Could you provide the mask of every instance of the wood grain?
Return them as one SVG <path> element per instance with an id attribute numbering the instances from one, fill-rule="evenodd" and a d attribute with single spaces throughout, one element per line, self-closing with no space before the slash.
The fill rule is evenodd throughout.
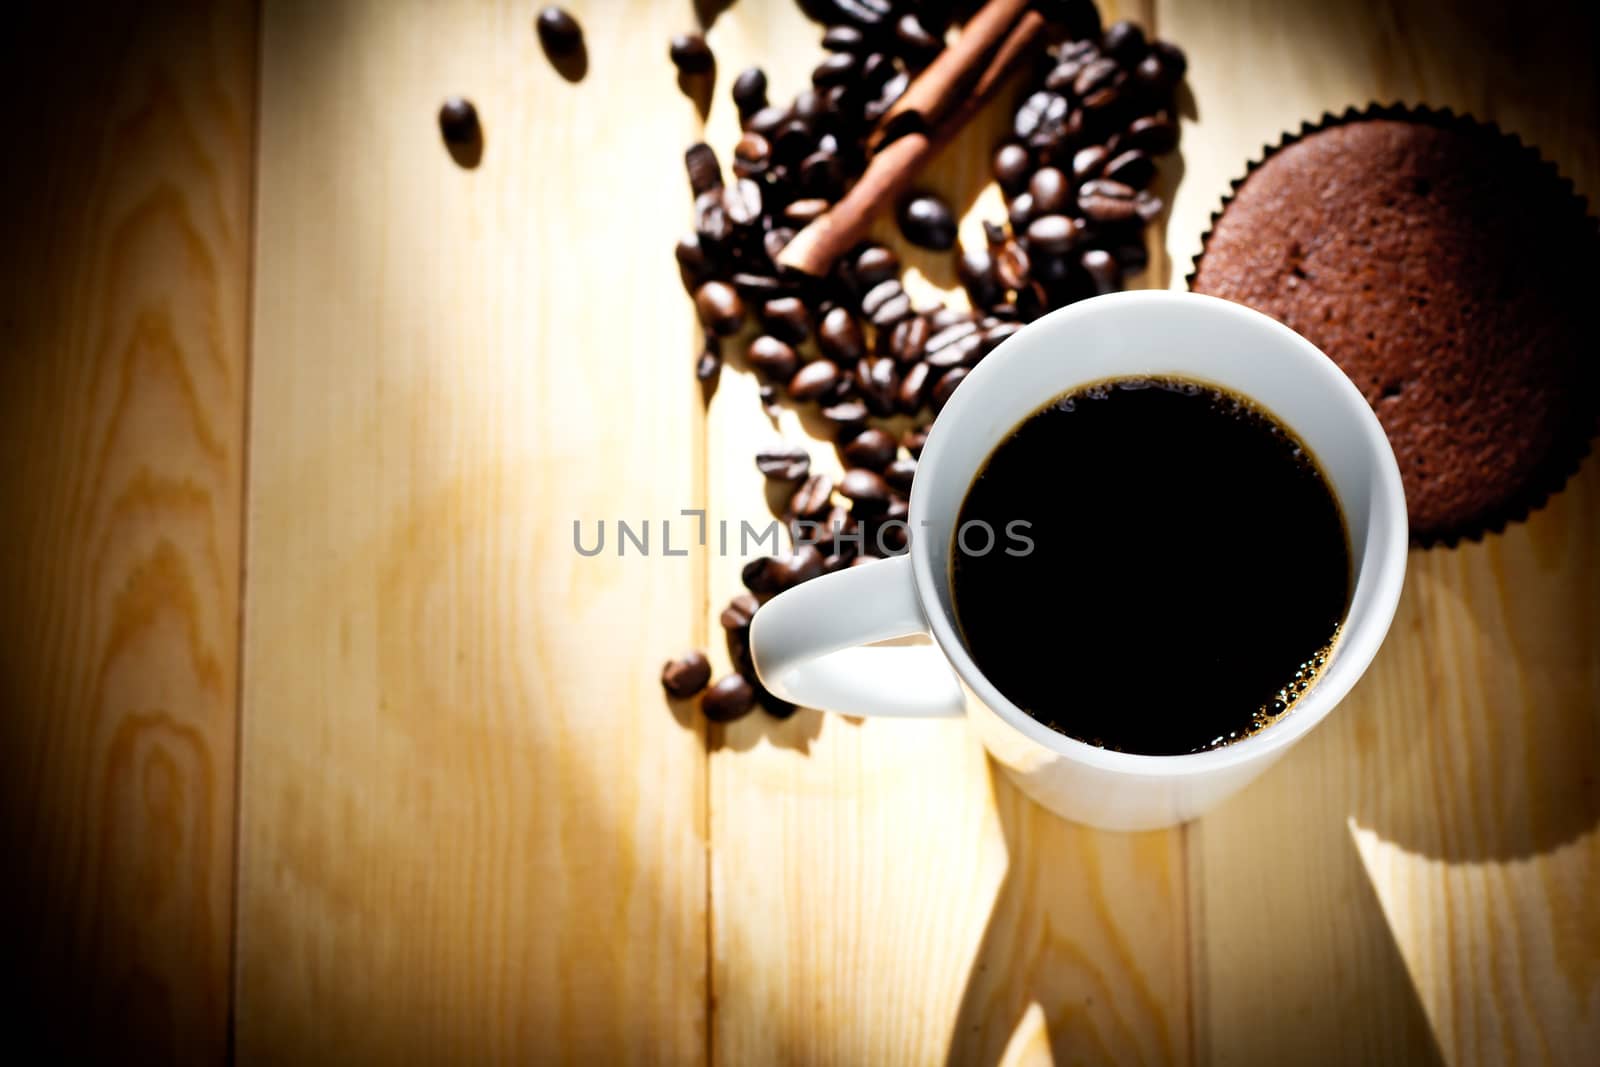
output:
<path id="1" fill-rule="evenodd" d="M 1073 827 L 1037 809 L 1009 785 L 960 722 L 850 721 L 805 710 L 781 725 L 759 714 L 714 733 L 711 759 L 713 1059 L 717 1063 L 892 1064 L 903 1063 L 1178 1062 L 1188 1057 L 1184 880 L 1180 833 L 1118 836 Z M 707 136 L 727 156 L 738 121 L 724 97 L 726 82 L 750 62 L 767 69 L 773 100 L 788 100 L 804 83 L 820 52 L 810 44 L 821 32 L 788 4 L 738 4 L 719 17 L 709 37 L 723 71 Z M 804 442 L 809 427 L 791 410 L 773 427 L 762 413 L 750 375 L 725 371 L 708 416 L 707 485 L 713 515 L 760 524 L 772 517 L 751 456 L 778 436 Z M 1003 217 L 1003 206 L 989 179 L 989 152 L 1010 123 L 1011 92 L 935 159 L 920 186 L 939 192 L 964 213 L 964 241 L 982 242 L 981 220 Z M 874 235 L 893 244 L 910 269 L 908 287 L 924 303 L 957 289 L 950 256 L 910 248 L 883 219 Z M 737 591 L 740 557 L 710 561 L 711 615 Z M 839 469 L 830 444 L 808 441 L 815 466 Z"/>
<path id="2" fill-rule="evenodd" d="M 1206 1062 L 1579 1062 L 1600 1037 L 1600 917 L 1582 898 L 1600 881 L 1600 724 L 1600 616 L 1600 476 L 1592 459 L 1565 492 L 1523 526 L 1457 550 L 1412 552 L 1406 591 L 1389 640 L 1366 679 L 1334 717 L 1260 782 L 1190 831 L 1198 1058 Z M 1159 24 L 1194 57 L 1189 78 L 1198 114 L 1183 134 L 1186 172 L 1169 231 L 1174 260 L 1186 264 L 1227 182 L 1262 145 L 1305 120 L 1377 99 L 1449 106 L 1498 123 L 1538 146 L 1593 199 L 1600 186 L 1593 12 L 1561 4 L 1274 4 L 1237 1 L 1219 4 L 1159 3 Z"/>
<path id="3" fill-rule="evenodd" d="M 153 1062 L 218 1062 L 226 1054 L 229 995 L 238 621 L 254 89 L 254 9 L 248 2 L 136 8 L 97 4 L 13 12 L 0 77 L 13 108 L 12 145 L 0 184 L 6 232 L 0 278 L 0 450 L 0 747 L 8 755 L 0 784 L 0 848 L 7 859 L 0 953 L 15 1046 L 54 1058 L 109 1059 L 134 1051 Z"/>
<path id="4" fill-rule="evenodd" d="M 704 738 L 663 704 L 654 666 L 699 636 L 704 560 L 661 556 L 617 555 L 616 520 L 658 522 L 698 503 L 700 399 L 684 344 L 693 328 L 669 250 L 685 215 L 676 161 L 695 130 L 692 108 L 652 87 L 673 84 L 664 44 L 688 10 L 652 2 L 571 4 L 591 35 L 586 78 L 570 84 L 541 55 L 528 4 L 283 2 L 264 10 L 248 609 L 244 690 L 237 1046 L 242 1061 L 695 1062 L 706 1055 Z M 452 92 L 476 101 L 486 138 L 477 169 L 456 166 L 440 140 L 434 114 Z M 573 520 L 610 527 L 606 552 L 588 559 L 573 550 Z"/>

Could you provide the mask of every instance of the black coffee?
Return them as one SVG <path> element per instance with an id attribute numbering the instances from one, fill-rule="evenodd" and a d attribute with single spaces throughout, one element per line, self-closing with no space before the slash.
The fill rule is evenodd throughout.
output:
<path id="1" fill-rule="evenodd" d="M 1221 746 L 1264 726 L 1302 696 L 1325 661 L 1348 604 L 1350 553 L 1338 503 L 1309 453 L 1292 434 L 1250 402 L 1207 385 L 1173 379 L 1118 379 L 1073 392 L 1030 416 L 993 451 L 966 494 L 951 558 L 954 601 L 963 639 L 981 671 L 1008 698 L 1043 723 L 1079 740 L 1132 753 L 1179 754 Z"/>

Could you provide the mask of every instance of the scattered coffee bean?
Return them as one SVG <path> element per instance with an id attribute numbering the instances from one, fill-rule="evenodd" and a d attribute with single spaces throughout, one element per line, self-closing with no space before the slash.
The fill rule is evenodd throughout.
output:
<path id="1" fill-rule="evenodd" d="M 672 37 L 669 47 L 669 57 L 680 73 L 691 75 L 708 73 L 714 65 L 714 55 L 702 36 L 698 34 L 680 34 Z"/>
<path id="2" fill-rule="evenodd" d="M 748 228 L 760 222 L 762 217 L 762 197 L 760 184 L 749 178 L 740 178 L 723 190 L 723 206 L 729 220 L 736 228 Z M 777 287 L 774 279 L 772 287 Z"/>
<path id="3" fill-rule="evenodd" d="M 857 54 L 848 52 L 839 52 L 830 54 L 812 70 L 812 85 L 822 88 L 838 85 L 854 80 L 859 71 L 860 59 Z"/>
<path id="4" fill-rule="evenodd" d="M 745 312 L 743 301 L 732 285 L 721 281 L 707 281 L 695 292 L 695 304 L 701 323 L 710 331 L 719 336 L 727 336 L 737 332 L 741 327 Z"/>
<path id="5" fill-rule="evenodd" d="M 818 414 L 833 426 L 836 440 L 847 440 L 863 430 L 866 424 L 869 413 L 864 403 L 858 400 L 847 400 L 822 408 Z"/>
<path id="6" fill-rule="evenodd" d="M 711 667 L 704 653 L 698 650 L 690 650 L 666 662 L 661 673 L 661 684 L 669 695 L 678 699 L 693 697 L 705 688 L 710 679 Z"/>
<path id="7" fill-rule="evenodd" d="M 902 438 L 901 444 L 913 458 L 920 458 L 928 435 L 926 427 L 915 427 L 906 431 Z"/>
<path id="8" fill-rule="evenodd" d="M 1136 211 L 1139 217 L 1146 222 L 1152 221 L 1159 216 L 1164 207 L 1163 200 L 1146 190 L 1141 190 L 1136 195 L 1134 201 Z"/>
<path id="9" fill-rule="evenodd" d="M 1037 218 L 1028 226 L 1027 233 L 1029 248 L 1042 254 L 1059 256 L 1070 250 L 1076 242 L 1078 235 L 1074 220 L 1064 215 L 1052 214 Z"/>
<path id="10" fill-rule="evenodd" d="M 763 334 L 752 340 L 746 351 L 746 359 L 760 375 L 773 381 L 787 383 L 793 378 L 799 366 L 797 354 L 791 346 L 778 338 Z"/>
<path id="11" fill-rule="evenodd" d="M 805 449 L 795 446 L 777 446 L 759 451 L 756 455 L 756 464 L 759 471 L 769 479 L 789 481 L 800 481 L 808 476 L 810 465 L 810 455 Z"/>
<path id="12" fill-rule="evenodd" d="M 1059 93 L 1046 90 L 1040 90 L 1030 95 L 1015 114 L 1013 131 L 1017 139 L 1030 142 L 1041 135 L 1048 136 L 1059 132 L 1067 119 L 1070 109 L 1067 99 Z"/>
<path id="13" fill-rule="evenodd" d="M 1014 143 L 1006 143 L 996 151 L 993 161 L 993 173 L 997 183 L 1007 196 L 1014 196 L 1026 187 L 1032 164 L 1031 155 L 1024 146 Z"/>
<path id="14" fill-rule="evenodd" d="M 903 376 L 896 397 L 896 407 L 901 413 L 913 415 L 920 411 L 923 405 L 931 370 L 927 363 L 919 361 L 910 365 Z"/>
<path id="15" fill-rule="evenodd" d="M 1118 155 L 1107 163 L 1104 173 L 1105 177 L 1137 189 L 1147 185 L 1155 176 L 1155 167 L 1149 155 L 1139 150 L 1129 150 Z"/>
<path id="16" fill-rule="evenodd" d="M 901 494 L 910 495 L 918 461 L 910 458 L 899 458 L 890 463 L 883 471 L 885 480 L 893 490 Z"/>
<path id="17" fill-rule="evenodd" d="M 908 12 L 900 17 L 895 26 L 895 36 L 901 52 L 907 59 L 917 62 L 927 62 L 943 48 L 943 40 L 934 34 L 918 17 L 916 13 Z"/>
<path id="18" fill-rule="evenodd" d="M 935 411 L 941 411 L 956 388 L 969 372 L 967 367 L 955 367 L 945 372 L 938 380 L 933 387 L 930 400 Z"/>
<path id="19" fill-rule="evenodd" d="M 773 576 L 770 572 L 771 557 L 761 556 L 748 561 L 741 570 L 741 579 L 746 588 L 758 597 L 770 595 L 778 590 Z"/>
<path id="20" fill-rule="evenodd" d="M 1113 223 L 1124 222 L 1137 216 L 1138 212 L 1133 200 L 1135 190 L 1125 184 L 1105 179 L 1096 179 L 1086 183 L 1080 188 L 1078 196 L 1078 207 L 1085 216 L 1097 223 Z"/>
<path id="21" fill-rule="evenodd" d="M 758 177 L 766 173 L 771 159 L 771 146 L 764 136 L 748 130 L 735 145 L 733 166 L 734 174 L 740 178 Z"/>
<path id="22" fill-rule="evenodd" d="M 822 39 L 822 47 L 826 50 L 834 52 L 855 52 L 864 51 L 867 46 L 865 35 L 856 27 L 844 25 L 834 25 L 826 30 Z"/>
<path id="23" fill-rule="evenodd" d="M 898 217 L 901 232 L 912 244 L 935 250 L 947 250 L 954 245 L 957 231 L 956 222 L 948 206 L 941 199 L 925 194 L 910 198 L 901 207 Z"/>
<path id="24" fill-rule="evenodd" d="M 721 614 L 720 623 L 725 630 L 747 630 L 751 621 L 759 607 L 759 602 L 749 591 L 738 594 L 732 598 Z"/>
<path id="25" fill-rule="evenodd" d="M 798 710 L 796 705 L 783 700 L 757 684 L 755 688 L 757 702 L 761 705 L 764 711 L 773 718 L 781 721 L 790 718 Z"/>
<path id="26" fill-rule="evenodd" d="M 716 152 L 707 144 L 701 142 L 690 146 L 685 153 L 685 164 L 692 191 L 696 196 L 719 189 L 724 185 Z"/>
<path id="27" fill-rule="evenodd" d="M 996 274 L 994 259 L 987 247 L 964 250 L 957 261 L 957 275 L 975 308 L 987 308 L 1003 302 L 1005 294 Z"/>
<path id="28" fill-rule="evenodd" d="M 1092 285 L 1095 295 L 1101 295 L 1119 290 L 1122 285 L 1122 272 L 1117 260 L 1109 251 L 1101 249 L 1089 249 L 1082 254 L 1080 262 Z"/>
<path id="29" fill-rule="evenodd" d="M 841 449 L 842 458 L 849 467 L 881 472 L 894 460 L 898 447 L 896 440 L 882 429 L 870 428 L 861 432 Z"/>
<path id="30" fill-rule="evenodd" d="M 1029 255 L 1019 242 L 1012 240 L 1003 245 L 996 258 L 996 272 L 998 280 L 1009 289 L 1019 291 L 1025 289 L 1031 281 L 1031 261 Z"/>
<path id="31" fill-rule="evenodd" d="M 1164 114 L 1141 117 L 1133 121 L 1123 135 L 1122 144 L 1127 147 L 1140 149 L 1152 155 L 1164 154 L 1176 147 L 1179 137 L 1177 124 Z"/>
<path id="32" fill-rule="evenodd" d="M 1033 212 L 1035 216 L 1057 214 L 1067 209 L 1071 202 L 1072 184 L 1064 172 L 1054 166 L 1047 166 L 1039 169 L 1031 178 L 1027 189 L 1032 199 Z"/>
<path id="33" fill-rule="evenodd" d="M 841 372 L 836 364 L 826 359 L 819 359 L 801 366 L 795 373 L 788 383 L 787 390 L 790 397 L 796 401 L 805 402 L 818 399 L 831 390 L 841 378 Z"/>
<path id="34" fill-rule="evenodd" d="M 807 544 L 799 547 L 792 553 L 786 556 L 774 557 L 768 568 L 780 592 L 821 575 L 824 556 L 816 546 Z"/>
<path id="35" fill-rule="evenodd" d="M 914 316 L 898 322 L 890 333 L 890 354 L 900 364 L 911 363 L 921 359 L 931 328 L 927 319 L 922 316 Z"/>
<path id="36" fill-rule="evenodd" d="M 854 316 L 843 307 L 835 307 L 825 314 L 817 331 L 818 347 L 825 356 L 837 363 L 852 364 L 864 355 L 865 343 L 861 329 Z"/>
<path id="37" fill-rule="evenodd" d="M 1024 191 L 1012 199 L 1008 208 L 1008 221 L 1013 232 L 1021 232 L 1025 229 L 1034 216 L 1035 210 L 1034 202 L 1031 193 Z"/>
<path id="38" fill-rule="evenodd" d="M 871 245 L 864 249 L 857 255 L 853 265 L 853 271 L 856 282 L 863 292 L 871 290 L 884 282 L 898 280 L 900 265 L 898 258 L 893 251 L 883 245 Z"/>
<path id="39" fill-rule="evenodd" d="M 1127 20 L 1120 20 L 1105 29 L 1103 44 L 1106 52 L 1125 65 L 1130 66 L 1137 64 L 1147 51 L 1148 46 L 1142 29 L 1136 24 Z"/>
<path id="40" fill-rule="evenodd" d="M 680 276 L 686 289 L 692 297 L 694 292 L 706 279 L 710 268 L 708 261 L 697 234 L 691 233 L 680 238 L 675 249 L 675 255 L 680 271 Z"/>
<path id="41" fill-rule="evenodd" d="M 545 51 L 552 57 L 561 57 L 574 54 L 582 44 L 582 30 L 580 24 L 571 14 L 556 6 L 547 6 L 540 11 L 536 18 L 536 30 Z"/>
<path id="42" fill-rule="evenodd" d="M 760 311 L 760 316 L 765 327 L 773 336 L 792 345 L 802 343 L 810 335 L 810 314 L 804 302 L 796 297 L 779 297 L 765 302 Z"/>
<path id="43" fill-rule="evenodd" d="M 825 473 L 813 472 L 796 491 L 789 503 L 788 508 L 791 513 L 802 518 L 811 518 L 819 515 L 828 509 L 834 488 L 833 482 Z"/>
<path id="44" fill-rule="evenodd" d="M 861 513 L 880 511 L 887 507 L 891 491 L 889 486 L 879 474 L 871 470 L 855 468 L 846 471 L 839 485 L 840 493 L 852 502 L 852 509 Z"/>
<path id="45" fill-rule="evenodd" d="M 913 313 L 913 308 L 908 294 L 895 281 L 884 283 L 875 289 L 874 293 L 884 290 L 887 294 L 881 299 L 873 302 L 870 318 L 874 326 L 880 330 L 889 330 Z M 885 286 L 896 286 L 894 291 L 885 290 Z"/>
<path id="46" fill-rule="evenodd" d="M 1093 145 L 1081 149 L 1073 155 L 1072 172 L 1074 180 L 1080 183 L 1099 176 L 1110 155 L 1104 145 Z"/>
<path id="47" fill-rule="evenodd" d="M 750 67 L 741 72 L 733 82 L 731 96 L 742 118 L 747 118 L 767 106 L 767 96 L 768 82 L 764 71 L 758 67 Z"/>
<path id="48" fill-rule="evenodd" d="M 462 97 L 452 96 L 445 100 L 439 109 L 438 121 L 442 137 L 448 145 L 466 146 L 473 144 L 480 137 L 480 128 L 476 109 L 470 101 Z"/>
<path id="49" fill-rule="evenodd" d="M 714 333 L 707 331 L 703 347 L 696 364 L 696 379 L 705 384 L 718 377 L 722 368 L 723 359 L 718 339 Z"/>
<path id="50" fill-rule="evenodd" d="M 828 200 L 820 198 L 806 198 L 791 202 L 784 210 L 784 219 L 798 228 L 802 228 L 826 212 L 830 205 Z"/>
<path id="51" fill-rule="evenodd" d="M 719 723 L 730 723 L 749 713 L 755 701 L 755 692 L 750 682 L 737 673 L 721 678 L 701 695 L 701 711 L 709 721 Z"/>
<path id="52" fill-rule="evenodd" d="M 983 332 L 981 346 L 981 353 L 986 355 L 1022 328 L 1022 323 L 1013 321 L 1000 321 L 988 326 Z"/>
<path id="53" fill-rule="evenodd" d="M 898 382 L 898 371 L 892 357 L 865 357 L 858 362 L 855 373 L 856 386 L 872 414 L 886 416 L 893 412 Z"/>

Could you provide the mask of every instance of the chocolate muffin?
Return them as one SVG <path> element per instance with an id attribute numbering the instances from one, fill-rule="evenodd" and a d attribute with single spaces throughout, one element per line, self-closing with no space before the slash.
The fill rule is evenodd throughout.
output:
<path id="1" fill-rule="evenodd" d="M 1216 217 L 1190 280 L 1192 289 L 1252 306 L 1291 326 L 1333 358 L 1372 403 L 1393 445 L 1403 477 L 1414 542 L 1453 543 L 1523 517 L 1564 484 L 1588 448 L 1596 424 L 1596 318 L 1591 306 L 1600 296 L 1600 239 L 1581 199 L 1537 153 L 1492 127 L 1443 112 L 1386 108 L 1331 117 L 1280 144 L 1246 174 Z"/>

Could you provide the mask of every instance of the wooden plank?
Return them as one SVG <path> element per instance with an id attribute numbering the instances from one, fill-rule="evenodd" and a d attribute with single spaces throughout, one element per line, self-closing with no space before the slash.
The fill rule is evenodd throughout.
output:
<path id="1" fill-rule="evenodd" d="M 704 735 L 665 707 L 652 667 L 701 635 L 703 560 L 615 555 L 615 520 L 659 520 L 698 503 L 700 397 L 683 350 L 692 322 L 668 250 L 685 212 L 675 162 L 696 128 L 692 109 L 652 87 L 673 85 L 664 42 L 688 13 L 646 0 L 571 4 L 589 30 L 587 77 L 572 85 L 544 60 L 525 3 L 283 2 L 264 10 L 261 157 L 243 760 L 237 1044 L 241 1060 L 696 1062 L 706 1050 Z M 487 138 L 478 169 L 458 168 L 440 142 L 435 109 L 450 92 L 476 100 Z M 573 550 L 573 520 L 611 527 L 606 553 L 586 559 Z"/>
<path id="2" fill-rule="evenodd" d="M 959 722 L 868 721 L 860 724 L 804 710 L 782 725 L 759 713 L 714 733 L 711 761 L 713 1061 L 821 1063 L 1036 1062 L 1174 1062 L 1188 1057 L 1182 834 L 1110 835 L 1073 827 L 1035 808 L 1015 791 Z M 709 122 L 711 141 L 726 157 L 738 127 L 725 87 L 744 65 L 765 67 L 775 100 L 788 100 L 808 79 L 821 31 L 790 4 L 735 4 L 717 20 L 709 38 L 719 58 L 721 82 Z M 751 376 L 726 370 L 709 412 L 707 495 L 714 517 L 760 523 L 771 518 L 751 456 L 777 436 L 803 442 L 807 431 L 793 411 L 785 411 L 776 430 L 761 412 Z M 965 210 L 964 240 L 981 241 L 981 219 L 1003 217 L 1001 201 L 989 182 L 987 159 L 1011 113 L 1000 103 L 944 152 L 923 183 Z M 904 246 L 888 222 L 877 229 L 911 267 L 909 287 L 923 301 L 955 285 L 951 259 Z M 727 558 L 710 561 L 711 615 L 739 590 L 737 545 Z M 809 442 L 815 464 L 838 470 L 831 445 Z"/>
<path id="3" fill-rule="evenodd" d="M 1568 490 L 1529 522 L 1479 545 L 1412 553 L 1408 583 L 1391 638 L 1364 682 L 1334 717 L 1262 781 L 1191 831 L 1198 1058 L 1217 1062 L 1580 1062 L 1600 1037 L 1600 918 L 1587 898 L 1600 875 L 1597 709 L 1600 572 L 1600 475 L 1592 459 Z M 1222 192 L 1264 142 L 1325 111 L 1390 99 L 1450 106 L 1499 123 L 1541 147 L 1592 199 L 1600 189 L 1600 147 L 1592 136 L 1600 109 L 1593 72 L 1594 14 L 1559 4 L 1233 3 L 1159 3 L 1162 29 L 1189 50 L 1198 119 L 1184 131 L 1186 172 L 1169 231 L 1174 260 L 1186 264 Z"/>
<path id="4" fill-rule="evenodd" d="M 0 464 L 0 748 L 8 754 L 0 785 L 0 849 L 6 857 L 7 902 L 0 919 L 0 967 L 12 999 L 11 1039 L 23 1049 L 66 1059 L 136 1056 L 154 1062 L 218 1062 L 226 1056 L 230 951 L 239 586 L 254 87 L 254 9 L 247 1 L 183 7 L 63 6 L 15 13 L 0 75 L 14 108 L 14 148 L 0 178 L 6 222 L 0 302 L 0 403 L 4 462 Z"/>

